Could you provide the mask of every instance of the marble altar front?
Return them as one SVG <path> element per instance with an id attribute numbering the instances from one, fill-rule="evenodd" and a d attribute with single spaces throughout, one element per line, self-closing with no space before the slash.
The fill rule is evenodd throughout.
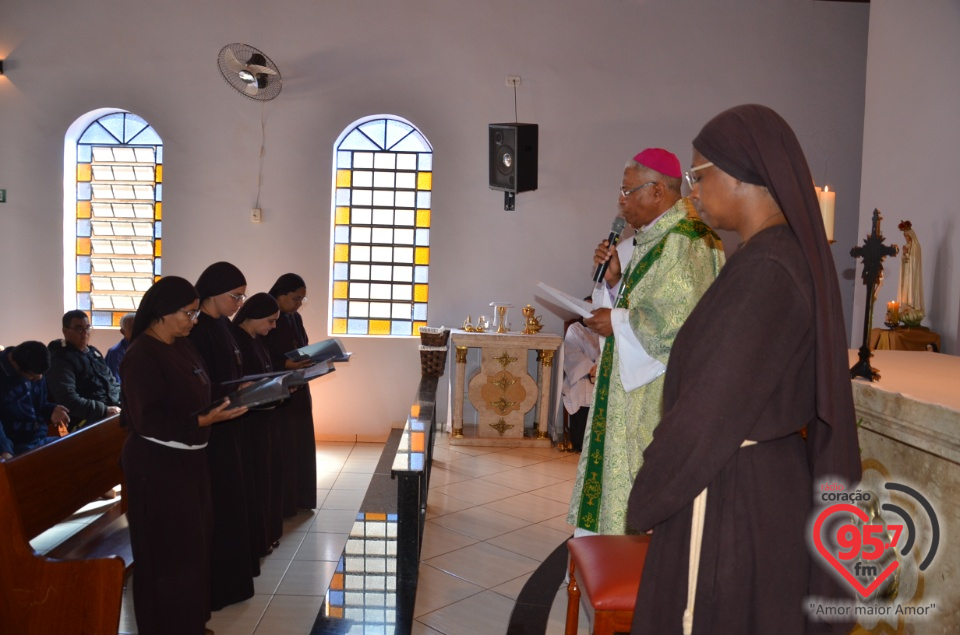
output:
<path id="1" fill-rule="evenodd" d="M 902 611 L 891 610 L 886 616 L 860 616 L 854 635 L 875 634 L 893 634 L 960 633 L 960 520 L 960 357 L 924 352 L 875 350 L 870 364 L 881 373 L 878 381 L 853 380 L 853 395 L 860 425 L 859 432 L 864 476 L 860 490 L 877 492 L 882 502 L 894 504 L 906 510 L 916 524 L 917 543 L 901 561 L 902 565 L 894 584 L 881 588 L 882 601 Z M 910 496 L 885 489 L 885 483 L 900 483 L 913 488 L 929 501 L 939 523 L 939 539 L 935 545 L 933 524 L 920 502 Z M 925 616 L 911 614 L 907 607 L 928 607 Z M 924 571 L 919 566 L 935 547 L 935 555 Z M 883 521 L 897 524 L 901 519 L 884 513 Z M 850 351 L 850 365 L 857 363 L 857 351 Z"/>

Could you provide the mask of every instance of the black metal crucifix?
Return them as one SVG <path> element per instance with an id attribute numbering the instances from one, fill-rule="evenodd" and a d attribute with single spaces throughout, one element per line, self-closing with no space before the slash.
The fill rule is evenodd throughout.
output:
<path id="1" fill-rule="evenodd" d="M 851 369 L 851 378 L 861 377 L 873 382 L 880 378 L 879 372 L 874 368 L 870 366 L 869 360 L 872 355 L 868 343 L 871 330 L 876 287 L 882 278 L 883 266 L 883 261 L 886 256 L 896 256 L 899 248 L 895 245 L 883 245 L 884 237 L 881 232 L 880 227 L 881 215 L 876 208 L 873 213 L 871 234 L 864 239 L 863 247 L 855 247 L 851 249 L 851 257 L 863 259 L 862 281 L 867 288 L 867 298 L 864 318 L 863 341 L 859 351 L 859 361 Z"/>

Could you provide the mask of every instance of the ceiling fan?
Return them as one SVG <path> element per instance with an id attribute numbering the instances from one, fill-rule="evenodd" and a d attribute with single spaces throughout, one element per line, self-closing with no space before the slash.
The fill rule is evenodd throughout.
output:
<path id="1" fill-rule="evenodd" d="M 282 81 L 278 67 L 263 53 L 254 47 L 241 43 L 232 43 L 223 47 L 218 56 L 218 64 L 220 72 L 227 83 L 240 93 L 252 99 L 260 101 L 268 101 L 278 97 L 282 87 Z"/>

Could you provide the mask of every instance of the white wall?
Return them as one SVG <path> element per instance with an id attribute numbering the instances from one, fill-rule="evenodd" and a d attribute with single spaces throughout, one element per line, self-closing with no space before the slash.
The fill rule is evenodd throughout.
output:
<path id="1" fill-rule="evenodd" d="M 957 174 L 956 157 L 960 143 L 960 125 L 956 124 L 960 107 L 960 69 L 960 4 L 955 0 L 913 0 L 908 3 L 891 0 L 872 0 L 867 73 L 859 242 L 870 233 L 873 209 L 879 209 L 883 218 L 881 229 L 887 244 L 904 245 L 904 238 L 897 227 L 901 220 L 910 220 L 922 246 L 926 317 L 923 324 L 940 333 L 943 353 L 957 354 L 960 335 L 960 263 L 956 246 L 960 243 L 960 218 L 956 190 Z M 873 326 L 882 328 L 887 302 L 897 299 L 900 262 L 899 255 L 884 262 L 884 280 L 874 307 Z M 853 347 L 861 346 L 866 289 L 858 283 L 854 310 Z"/>
<path id="2" fill-rule="evenodd" d="M 853 303 L 852 265 L 845 254 L 856 237 L 869 5 L 797 0 L 593 0 L 488 0 L 327 1 L 173 0 L 162 3 L 55 0 L 5 0 L 0 6 L 0 56 L 7 58 L 7 78 L 0 78 L 0 188 L 8 189 L 9 202 L 0 206 L 0 269 L 6 306 L 0 314 L 0 341 L 56 338 L 62 311 L 61 194 L 63 133 L 80 114 L 99 107 L 121 107 L 145 117 L 164 139 L 164 272 L 195 279 L 206 264 L 229 258 L 247 274 L 250 292 L 265 290 L 279 273 L 295 270 L 308 280 L 310 300 L 303 315 L 314 339 L 326 335 L 331 145 L 345 126 L 365 114 L 396 113 L 420 127 L 435 149 L 430 324 L 459 325 L 468 313 L 476 317 L 492 299 L 536 306 L 546 319 L 546 331 L 559 333 L 565 314 L 551 313 L 535 292 L 539 279 L 578 295 L 588 293 L 594 246 L 607 232 L 616 211 L 616 190 L 625 160 L 647 145 L 672 148 L 687 166 L 691 140 L 710 117 L 728 106 L 755 101 L 777 108 L 796 129 L 817 180 L 838 190 L 837 256 L 847 308 Z M 354 359 L 314 388 L 318 436 L 381 437 L 402 422 L 419 377 L 416 340 L 350 339 Z M 508 73 L 523 76 L 518 95 L 519 119 L 540 124 L 540 190 L 518 195 L 516 212 L 504 212 L 501 194 L 486 187 L 487 123 L 514 120 L 513 92 L 503 82 Z M 264 107 L 235 93 L 217 74 L 215 59 L 220 47 L 242 41 L 264 50 L 284 73 L 283 93 Z M 266 150 L 262 189 L 263 225 L 248 223 L 256 192 L 261 115 L 265 118 Z M 113 333 L 95 338 L 100 346 L 112 342 Z"/>

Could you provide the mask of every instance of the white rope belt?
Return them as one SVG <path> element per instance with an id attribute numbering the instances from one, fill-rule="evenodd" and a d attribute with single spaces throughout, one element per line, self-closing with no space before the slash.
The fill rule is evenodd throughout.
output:
<path id="1" fill-rule="evenodd" d="M 201 445 L 190 445 L 174 441 L 165 441 L 142 435 L 140 435 L 143 439 L 165 446 L 177 449 L 188 450 L 198 450 L 206 447 L 208 443 L 204 443 Z"/>
<path id="2" fill-rule="evenodd" d="M 707 499 L 707 490 L 706 488 L 694 499 L 691 529 L 688 574 L 688 593 L 687 604 L 683 616 L 683 635 L 692 635 L 697 582 L 701 551 Z M 745 448 L 756 444 L 756 441 L 744 440 L 740 447 Z"/>

